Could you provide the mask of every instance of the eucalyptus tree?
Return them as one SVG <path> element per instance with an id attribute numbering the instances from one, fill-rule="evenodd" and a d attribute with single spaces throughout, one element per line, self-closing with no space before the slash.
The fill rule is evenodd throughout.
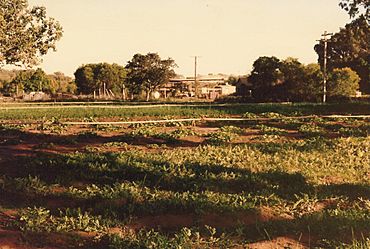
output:
<path id="1" fill-rule="evenodd" d="M 166 59 L 161 59 L 157 53 L 149 53 L 145 55 L 139 54 L 135 54 L 132 59 L 132 60 L 127 63 L 126 68 L 128 70 L 127 79 L 128 87 L 131 93 L 135 93 L 136 94 L 143 90 L 146 94 L 146 100 L 149 101 L 151 93 L 155 91 L 162 85 L 166 84 L 170 78 L 176 76 L 174 69 L 177 65 L 176 65 L 174 60 L 170 58 Z"/>
<path id="2" fill-rule="evenodd" d="M 58 21 L 53 18 L 47 17 L 45 7 L 28 7 L 28 0 L 0 0 L 0 66 L 3 66 L 7 64 L 28 66 L 31 67 L 38 64 L 41 60 L 40 57 L 48 53 L 49 49 L 56 50 L 56 43 L 62 36 L 62 28 Z"/>

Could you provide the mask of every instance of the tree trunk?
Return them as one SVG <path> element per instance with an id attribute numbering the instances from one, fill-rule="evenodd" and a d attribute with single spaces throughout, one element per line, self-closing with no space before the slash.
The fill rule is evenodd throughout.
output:
<path id="1" fill-rule="evenodd" d="M 150 100 L 150 96 L 151 92 L 149 89 L 147 92 L 146 90 L 146 101 L 148 102 Z"/>

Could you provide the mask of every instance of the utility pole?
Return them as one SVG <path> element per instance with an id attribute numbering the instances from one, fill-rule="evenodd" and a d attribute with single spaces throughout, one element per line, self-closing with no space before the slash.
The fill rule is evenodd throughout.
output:
<path id="1" fill-rule="evenodd" d="M 197 61 L 199 57 L 200 56 L 194 56 L 194 80 L 195 96 L 197 97 L 199 94 L 199 85 L 197 79 Z"/>
<path id="2" fill-rule="evenodd" d="M 327 37 L 333 35 L 333 33 L 327 33 L 327 31 L 326 31 L 320 36 L 324 37 L 320 40 L 319 41 L 324 43 L 324 52 L 323 75 L 323 103 L 326 103 L 327 93 L 327 47 L 328 41 L 329 41 Z"/>
<path id="3" fill-rule="evenodd" d="M 125 90 L 125 86 L 123 83 L 122 85 L 122 100 L 124 100 L 125 102 L 126 98 Z"/>

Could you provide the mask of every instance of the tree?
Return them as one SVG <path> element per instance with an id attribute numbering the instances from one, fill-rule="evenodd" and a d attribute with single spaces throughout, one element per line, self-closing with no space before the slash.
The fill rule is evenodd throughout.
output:
<path id="1" fill-rule="evenodd" d="M 104 88 L 108 89 L 115 93 L 120 93 L 125 84 L 126 78 L 126 70 L 124 67 L 117 64 L 100 63 L 98 64 L 90 64 L 84 65 L 78 68 L 75 73 L 75 81 L 78 88 L 78 92 L 86 94 L 90 94 L 94 91 L 100 90 Z"/>
<path id="2" fill-rule="evenodd" d="M 317 102 L 321 100 L 323 89 L 322 83 L 323 81 L 323 76 L 319 64 L 313 64 L 305 65 L 299 62 L 298 59 L 289 57 L 286 59 L 281 61 L 275 57 L 260 57 L 255 61 L 253 70 L 251 76 L 248 77 L 249 82 L 253 84 L 253 97 L 259 101 L 286 101 L 303 102 L 301 101 Z"/>
<path id="3" fill-rule="evenodd" d="M 95 66 L 94 71 L 94 76 L 98 86 L 103 87 L 105 83 L 106 88 L 110 90 L 115 93 L 121 93 L 126 81 L 126 70 L 124 67 L 117 64 L 100 63 Z"/>
<path id="4" fill-rule="evenodd" d="M 31 76 L 29 80 L 25 82 L 24 88 L 26 92 L 31 91 L 45 91 L 50 93 L 50 80 L 47 75 L 42 69 L 38 68 Z"/>
<path id="5" fill-rule="evenodd" d="M 310 102 L 316 102 L 320 101 L 323 93 L 323 77 L 322 73 L 318 64 L 313 64 L 305 65 L 301 63 L 295 58 L 288 57 L 288 58 L 280 62 L 280 68 L 282 80 L 281 84 L 277 85 L 280 87 L 274 89 L 275 93 L 279 100 L 283 100 L 297 102 L 301 102 L 305 101 Z"/>
<path id="6" fill-rule="evenodd" d="M 163 61 L 157 53 L 148 53 L 147 55 L 135 54 L 132 59 L 132 60 L 127 63 L 126 68 L 128 70 L 127 79 L 128 83 L 128 87 L 131 93 L 137 94 L 141 91 L 145 91 L 146 95 L 146 100 L 149 101 L 150 95 L 162 85 L 166 84 L 170 78 L 176 76 L 174 69 L 176 65 L 173 59 L 169 58 L 164 60 Z"/>
<path id="7" fill-rule="evenodd" d="M 93 68 L 89 65 L 85 65 L 80 67 L 79 67 L 74 74 L 78 92 L 81 93 L 86 94 L 90 94 L 94 91 L 98 90 L 99 86 L 95 83 L 94 79 L 94 75 Z"/>
<path id="8" fill-rule="evenodd" d="M 281 63 L 279 59 L 273 56 L 269 57 L 263 56 L 265 57 L 260 57 L 255 61 L 253 65 L 253 69 L 250 76 L 248 77 L 248 81 L 253 85 L 253 89 L 252 94 L 255 99 L 259 100 L 268 101 L 276 98 L 276 91 L 275 91 L 278 86 L 282 81 L 282 75 L 280 69 Z"/>
<path id="9" fill-rule="evenodd" d="M 0 69 L 0 90 L 1 88 L 4 93 L 4 90 L 9 84 L 16 76 L 17 72 L 16 70 L 8 70 Z"/>
<path id="10" fill-rule="evenodd" d="M 366 93 L 370 93 L 370 80 L 369 76 L 370 64 L 370 54 L 369 45 L 370 37 L 369 24 L 363 15 L 347 25 L 337 33 L 333 35 L 328 45 L 327 53 L 328 57 L 328 67 L 329 71 L 335 68 L 343 68 L 348 67 L 357 72 L 361 79 L 360 84 L 360 90 Z M 315 50 L 319 56 L 318 60 L 321 66 L 323 65 L 323 54 L 324 46 L 323 42 L 321 42 L 315 46 Z"/>
<path id="11" fill-rule="evenodd" d="M 48 77 L 50 80 L 50 89 L 52 93 L 74 93 L 76 89 L 77 88 L 75 83 L 71 77 L 64 75 L 64 73 L 60 72 L 55 72 L 54 74 L 48 75 Z"/>
<path id="12" fill-rule="evenodd" d="M 329 76 L 328 87 L 328 98 L 336 100 L 349 97 L 356 94 L 357 89 L 358 91 L 359 85 L 359 81 L 360 79 L 356 72 L 355 72 L 349 68 L 343 68 L 339 69 L 334 69 Z"/>
<path id="13" fill-rule="evenodd" d="M 370 7 L 370 1 L 368 0 L 341 0 L 339 4 L 340 7 L 346 11 L 347 11 L 351 18 L 353 18 L 357 15 L 362 12 L 366 12 L 363 14 L 365 15 L 367 20 L 369 20 L 370 15 L 369 11 Z"/>
<path id="14" fill-rule="evenodd" d="M 280 96 L 281 99 L 285 99 L 291 101 L 300 101 L 307 95 L 305 87 L 305 76 L 304 65 L 299 62 L 298 59 L 289 57 L 280 63 L 280 72 L 281 70 L 283 84 L 282 85 L 283 91 L 281 91 L 282 96 Z"/>
<path id="15" fill-rule="evenodd" d="M 9 93 L 10 92 L 16 92 L 16 88 L 19 91 L 24 90 L 22 91 L 27 92 L 44 91 L 50 93 L 50 80 L 46 74 L 42 69 L 39 68 L 35 70 L 27 70 L 19 71 L 19 72 L 15 78 L 13 79 L 8 88 Z"/>
<path id="16" fill-rule="evenodd" d="M 236 86 L 240 78 L 240 77 L 235 76 L 231 75 L 231 77 L 230 75 L 226 81 L 228 84 L 233 85 L 235 86 L 235 84 Z"/>
<path id="17" fill-rule="evenodd" d="M 313 63 L 309 64 L 304 67 L 304 77 L 305 79 L 302 86 L 302 91 L 303 95 L 302 96 L 301 101 L 315 102 L 319 102 L 322 100 L 323 90 L 323 75 L 319 64 Z"/>
<path id="18" fill-rule="evenodd" d="M 39 57 L 46 54 L 51 49 L 55 50 L 56 48 L 55 44 L 62 36 L 62 28 L 60 24 L 52 18 L 47 18 L 45 7 L 37 7 L 29 8 L 27 0 L 0 0 L 0 66 L 7 64 L 31 66 L 38 64 L 40 61 Z"/>
<path id="19" fill-rule="evenodd" d="M 15 93 L 19 94 L 22 91 L 24 91 L 24 83 L 30 79 L 33 72 L 34 71 L 28 70 L 23 70 L 17 72 L 15 77 L 10 81 L 6 82 L 6 84 L 4 84 L 4 92 L 7 93 Z"/>

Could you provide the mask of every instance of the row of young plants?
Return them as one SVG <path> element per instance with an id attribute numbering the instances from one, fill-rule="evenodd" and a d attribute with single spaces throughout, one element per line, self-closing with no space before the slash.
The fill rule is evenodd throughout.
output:
<path id="1" fill-rule="evenodd" d="M 213 174 L 232 172 L 244 177 L 250 172 L 257 172 L 269 170 L 278 170 L 288 173 L 299 172 L 308 179 L 321 179 L 317 176 L 336 175 L 343 170 L 342 178 L 344 182 L 353 182 L 355 178 L 357 183 L 366 178 L 366 171 L 369 166 L 369 138 L 349 138 L 327 139 L 321 137 L 309 139 L 285 142 L 255 143 L 236 146 L 201 146 L 195 149 L 181 149 L 162 151 L 155 153 L 149 153 L 135 150 L 122 153 L 92 154 L 79 153 L 60 157 L 50 161 L 47 166 L 59 165 L 60 170 L 73 166 L 74 171 L 64 175 L 65 180 L 69 174 L 76 175 L 81 173 L 81 178 L 93 174 L 100 174 L 97 169 L 102 168 L 103 173 L 119 171 L 124 178 L 128 174 L 142 176 L 147 175 L 147 182 L 151 172 L 154 178 L 158 180 L 156 174 L 164 174 L 169 176 L 189 177 L 193 175 L 199 177 L 206 171 L 208 178 L 214 178 Z M 355 172 L 354 168 L 358 168 L 361 172 Z M 112 178 L 121 176 L 112 174 Z M 40 161 L 40 165 L 46 162 Z M 64 164 L 67 159 L 68 165 Z M 171 173 L 177 174 L 171 176 Z"/>
<path id="2" fill-rule="evenodd" d="M 246 225 L 223 231 L 233 237 L 238 230 L 238 239 L 247 244 L 257 238 L 267 238 L 265 230 L 269 236 L 275 236 L 290 231 L 304 231 L 308 225 L 313 233 L 320 234 L 331 243 L 336 242 L 337 234 L 347 234 L 352 230 L 364 232 L 365 238 L 369 229 L 369 187 L 370 157 L 369 153 L 370 143 L 369 137 L 328 139 L 316 137 L 309 139 L 284 142 L 263 142 L 246 145 L 228 146 L 202 146 L 191 149 L 181 149 L 163 150 L 150 153 L 134 150 L 118 153 L 80 153 L 33 159 L 24 164 L 24 169 L 17 178 L 7 177 L 0 180 L 2 191 L 22 193 L 34 197 L 28 204 L 39 208 L 26 209 L 19 218 L 19 228 L 31 231 L 37 226 L 46 231 L 96 230 L 102 231 L 111 224 L 124 226 L 129 220 L 146 215 L 157 215 L 169 213 L 173 210 L 200 215 L 209 212 L 222 214 L 240 212 L 257 212 L 263 207 L 269 207 L 273 212 L 293 216 L 293 218 L 283 221 L 270 221 L 250 227 Z M 124 246 L 140 243 L 140 233 L 136 233 L 131 237 L 114 237 L 107 235 L 99 243 L 109 243 L 117 248 L 130 248 Z M 68 202 L 60 211 L 51 209 L 48 204 L 39 200 L 38 196 L 48 199 L 59 197 L 76 204 L 79 208 L 68 211 Z M 160 238 L 176 245 L 176 235 L 183 233 L 169 234 L 154 231 L 156 236 L 150 237 L 153 243 Z M 219 131 L 237 134 L 242 131 L 235 127 L 224 127 Z M 332 204 L 319 211 L 318 206 L 328 202 Z"/>
<path id="3" fill-rule="evenodd" d="M 249 104 L 221 105 L 199 105 L 193 106 L 189 105 L 181 106 L 161 106 L 149 108 L 117 108 L 113 106 L 115 108 L 99 108 L 79 106 L 75 107 L 47 108 L 49 106 L 40 106 L 43 108 L 30 110 L 26 109 L 10 109 L 5 106 L 0 108 L 0 120 L 40 120 L 44 118 L 48 120 L 55 118 L 61 120 L 82 120 L 88 117 L 94 117 L 94 119 L 99 120 L 107 118 L 124 121 L 140 117 L 148 119 L 153 118 L 165 118 L 169 119 L 177 117 L 222 117 L 232 115 L 237 115 L 252 118 L 260 117 L 261 118 L 281 118 L 281 116 L 321 115 L 325 115 L 333 113 L 338 114 L 369 114 L 370 104 L 365 102 L 363 103 L 335 103 L 322 105 L 322 104 Z M 268 113 L 277 113 L 274 115 L 268 115 Z"/>
<path id="4" fill-rule="evenodd" d="M 254 121 L 254 113 L 251 118 L 251 121 L 234 122 L 223 121 L 210 123 L 207 125 L 213 125 L 222 126 L 216 134 L 210 134 L 211 138 L 229 138 L 224 141 L 229 142 L 236 137 L 231 135 L 243 135 L 245 132 L 244 128 L 260 130 L 263 135 L 287 135 L 289 130 L 294 131 L 294 129 L 306 137 L 323 136 L 327 133 L 334 133 L 341 136 L 362 136 L 367 137 L 370 133 L 370 126 L 368 119 L 344 118 L 339 118 L 325 119 L 317 117 L 313 117 L 301 119 L 293 119 L 289 117 L 285 117 L 280 114 L 274 113 L 260 114 L 272 118 L 274 117 L 278 119 Z M 127 135 L 132 138 L 142 136 L 147 137 L 152 136 L 166 140 L 170 140 L 174 141 L 180 138 L 191 135 L 200 135 L 184 127 L 196 125 L 192 123 L 183 123 L 173 122 L 175 123 L 143 124 L 138 124 L 130 125 L 128 128 L 133 130 Z M 52 118 L 51 120 L 36 126 L 34 128 L 40 131 L 55 134 L 62 134 L 68 131 L 70 127 L 66 125 L 61 124 L 58 119 Z M 88 125 L 90 131 L 84 131 L 78 135 L 82 138 L 88 137 L 88 133 L 121 132 L 128 132 L 126 127 L 111 125 Z M 9 135 L 18 131 L 26 131 L 32 127 L 32 125 L 11 125 L 1 124 L 0 131 L 6 132 Z M 180 129 L 172 131 L 170 134 L 163 132 L 157 132 L 156 127 L 177 127 Z M 87 124 L 91 121 L 96 121 L 92 117 L 87 120 Z M 252 116 L 249 112 L 247 116 Z M 241 128 L 235 126 L 241 126 Z"/>

